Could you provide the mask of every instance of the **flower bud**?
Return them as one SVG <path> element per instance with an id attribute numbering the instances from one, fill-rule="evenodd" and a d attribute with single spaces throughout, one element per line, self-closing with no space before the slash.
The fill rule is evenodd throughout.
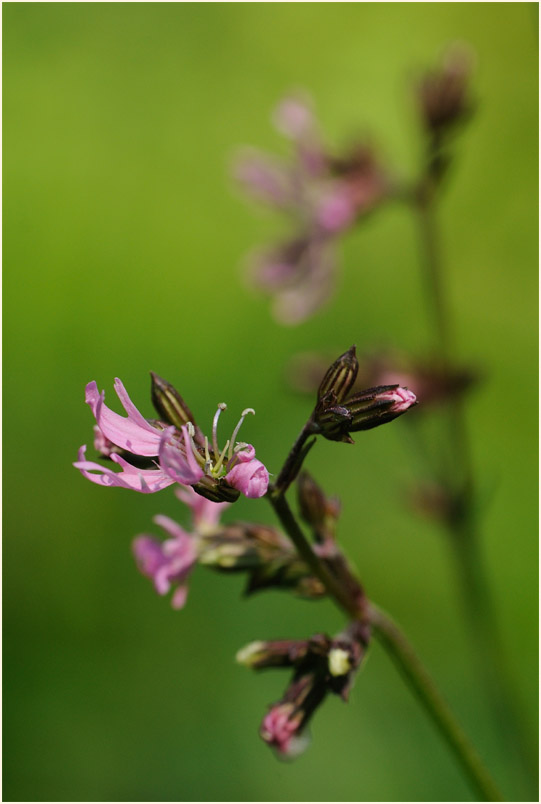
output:
<path id="1" fill-rule="evenodd" d="M 427 130 L 438 137 L 472 112 L 472 103 L 468 96 L 468 87 L 473 60 L 472 54 L 463 47 L 455 47 L 446 54 L 442 67 L 426 74 L 421 81 L 418 87 L 418 100 L 423 121 Z"/>
<path id="2" fill-rule="evenodd" d="M 307 746 L 309 741 L 306 737 L 305 729 L 310 719 L 327 694 L 326 686 L 320 682 L 315 673 L 308 673 L 294 679 L 286 691 L 283 700 L 272 706 L 262 723 L 260 731 L 260 735 L 265 742 L 275 749 L 280 758 L 293 758 L 299 755 Z"/>
<path id="3" fill-rule="evenodd" d="M 336 524 L 340 511 L 340 504 L 336 498 L 327 498 L 323 491 L 307 472 L 302 472 L 299 476 L 297 482 L 298 499 L 301 516 L 313 529 L 317 541 L 322 542 L 327 538 L 333 538 Z"/>
<path id="4" fill-rule="evenodd" d="M 195 421 L 192 413 L 177 390 L 169 383 L 161 378 L 153 372 L 150 372 L 151 376 L 151 396 L 152 402 L 159 415 L 168 423 L 180 430 L 182 426 L 191 423 L 195 426 Z M 196 431 L 195 439 L 198 440 L 197 433 L 198 427 Z"/>
<path id="5" fill-rule="evenodd" d="M 305 733 L 301 733 L 307 722 L 303 710 L 297 710 L 293 703 L 281 703 L 272 707 L 265 717 L 261 726 L 260 733 L 262 739 L 275 749 L 279 757 L 292 759 L 300 755 L 307 747 L 309 743 L 309 737 Z"/>
<path id="6" fill-rule="evenodd" d="M 287 538 L 275 528 L 254 523 L 232 523 L 200 537 L 200 563 L 221 572 L 235 572 L 246 571 L 249 579 L 244 594 L 249 595 L 264 589 L 275 588 L 292 591 L 301 596 L 309 598 L 320 597 L 326 593 L 325 587 L 318 579 L 311 575 L 309 569 Z"/>
<path id="7" fill-rule="evenodd" d="M 355 380 L 358 370 L 358 361 L 354 344 L 349 350 L 338 358 L 330 367 L 327 371 L 322 380 L 318 390 L 318 404 L 316 410 L 321 406 L 328 405 L 336 405 L 342 402 L 350 390 Z"/>
<path id="8" fill-rule="evenodd" d="M 372 387 L 347 399 L 342 406 L 332 406 L 322 409 L 315 420 L 321 434 L 329 440 L 354 443 L 348 433 L 369 429 L 391 421 L 416 404 L 416 396 L 410 391 L 397 385 Z"/>
<path id="9" fill-rule="evenodd" d="M 352 424 L 351 431 L 366 430 L 387 422 L 406 412 L 409 408 L 417 403 L 415 394 L 407 389 L 397 385 L 390 386 L 380 386 L 370 389 L 352 397 L 348 401 L 348 408 L 352 416 Z"/>
<path id="10" fill-rule="evenodd" d="M 306 657 L 310 644 L 309 640 L 276 640 L 267 642 L 257 641 L 248 644 L 236 654 L 236 659 L 238 663 L 255 670 L 274 667 L 291 667 L 298 663 Z"/>
<path id="11" fill-rule="evenodd" d="M 348 627 L 345 632 L 332 640 L 324 634 L 318 634 L 307 641 L 261 642 L 253 643 L 240 652 L 239 661 L 252 668 L 294 666 L 294 675 L 281 700 L 272 706 L 263 721 L 260 731 L 261 737 L 283 758 L 296 756 L 299 752 L 298 747 L 306 748 L 306 741 L 300 742 L 306 735 L 306 727 L 314 713 L 329 693 L 340 695 L 346 701 L 356 672 L 360 664 L 368 638 L 365 627 L 358 621 Z"/>
<path id="12" fill-rule="evenodd" d="M 244 594 L 249 595 L 265 589 L 274 588 L 291 591 L 301 597 L 308 599 L 317 599 L 327 594 L 326 588 L 320 580 L 311 574 L 307 565 L 299 558 L 295 551 L 290 552 L 271 561 L 260 565 L 251 572 L 247 586 Z"/>

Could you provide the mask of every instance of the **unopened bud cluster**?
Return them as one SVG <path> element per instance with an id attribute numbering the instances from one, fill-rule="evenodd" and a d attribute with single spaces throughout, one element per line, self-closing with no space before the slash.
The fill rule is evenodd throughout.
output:
<path id="1" fill-rule="evenodd" d="M 354 443 L 350 433 L 370 429 L 391 421 L 404 413 L 417 402 L 414 393 L 398 385 L 382 385 L 349 395 L 355 382 L 359 367 L 354 345 L 349 350 L 338 358 L 327 371 L 318 389 L 317 402 L 313 415 L 314 431 L 319 433 L 329 440 Z"/>
<path id="2" fill-rule="evenodd" d="M 237 653 L 237 662 L 256 670 L 271 668 L 293 668 L 293 676 L 281 700 L 272 706 L 263 720 L 260 731 L 262 738 L 282 757 L 292 757 L 301 752 L 308 744 L 306 729 L 314 713 L 329 694 L 339 695 L 343 700 L 347 698 L 368 643 L 370 633 L 359 623 L 353 623 L 340 635 L 333 639 L 323 634 L 318 634 L 307 640 L 287 640 L 251 643 Z"/>

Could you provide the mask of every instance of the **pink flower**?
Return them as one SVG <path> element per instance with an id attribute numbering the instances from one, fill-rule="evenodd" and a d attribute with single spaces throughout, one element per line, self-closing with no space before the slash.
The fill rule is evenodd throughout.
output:
<path id="1" fill-rule="evenodd" d="M 172 587 L 176 587 L 171 602 L 172 608 L 181 609 L 186 601 L 188 591 L 186 580 L 195 565 L 197 558 L 197 550 L 194 538 L 187 533 L 176 523 L 166 516 L 158 515 L 153 519 L 171 538 L 161 542 L 153 537 L 146 535 L 140 535 L 133 541 L 133 550 L 139 569 L 143 575 L 153 580 L 156 591 L 161 595 L 166 595 Z"/>
<path id="2" fill-rule="evenodd" d="M 197 493 L 190 486 L 183 486 L 175 490 L 177 498 L 187 505 L 190 509 L 192 517 L 192 525 L 195 531 L 202 535 L 205 535 L 215 530 L 219 522 L 222 512 L 229 507 L 230 504 L 226 502 L 218 503 L 211 501 Z"/>
<path id="3" fill-rule="evenodd" d="M 316 130 L 315 120 L 311 106 L 310 99 L 303 94 L 292 95 L 284 97 L 276 108 L 273 114 L 273 121 L 276 128 L 287 137 L 293 140 L 304 140 L 308 137 L 313 136 Z"/>
<path id="4" fill-rule="evenodd" d="M 151 425 L 140 413 L 131 401 L 121 381 L 117 377 L 114 384 L 115 390 L 128 416 L 123 417 L 109 409 L 104 403 L 105 392 L 99 393 L 96 382 L 92 381 L 86 386 L 85 395 L 85 400 L 92 410 L 102 434 L 115 445 L 132 453 L 143 456 L 157 456 L 162 433 L 162 429 Z"/>
<path id="5" fill-rule="evenodd" d="M 292 219 L 293 236 L 288 240 L 266 249 L 253 261 L 251 271 L 256 285 L 273 297 L 273 315 L 281 324 L 296 325 L 313 315 L 331 296 L 334 290 L 336 269 L 336 242 L 339 236 L 385 199 L 389 193 L 389 179 L 378 163 L 371 144 L 360 142 L 336 156 L 325 146 L 309 99 L 298 93 L 282 99 L 273 116 L 274 126 L 292 142 L 293 156 L 289 164 L 246 148 L 234 167 L 235 177 L 245 191 L 253 198 L 279 209 Z"/>
<path id="6" fill-rule="evenodd" d="M 248 498 L 258 498 L 265 495 L 268 487 L 269 479 L 269 475 L 267 469 L 259 460 L 255 459 L 255 449 L 250 445 L 246 445 L 246 448 L 238 452 L 237 457 L 238 462 L 232 466 L 225 477 L 226 481 L 235 488 L 236 488 Z"/>
<path id="7" fill-rule="evenodd" d="M 148 422 L 133 404 L 120 380 L 115 379 L 115 390 L 128 416 L 122 416 L 109 409 L 104 402 L 104 391 L 100 394 L 94 381 L 87 385 L 85 398 L 96 418 L 95 443 L 102 455 L 120 466 L 123 471 L 117 472 L 85 459 L 86 446 L 79 449 L 78 460 L 74 465 L 88 479 L 97 484 L 123 487 L 145 493 L 156 492 L 173 483 L 194 487 L 198 493 L 216 502 L 223 500 L 233 501 L 240 491 L 249 497 L 264 496 L 268 486 L 268 472 L 260 461 L 255 459 L 255 449 L 250 445 L 235 442 L 244 417 L 253 409 L 246 409 L 224 448 L 220 451 L 217 440 L 217 426 L 220 413 L 228 407 L 221 402 L 214 417 L 211 444 L 189 418 L 191 414 L 176 389 L 153 374 L 153 400 L 159 412 L 167 421 Z"/>
<path id="8" fill-rule="evenodd" d="M 296 710 L 294 703 L 281 703 L 272 707 L 263 720 L 260 731 L 261 737 L 281 755 L 290 758 L 294 758 L 304 751 L 308 745 L 309 739 L 306 734 L 299 734 L 303 719 L 303 712 Z"/>
<path id="9" fill-rule="evenodd" d="M 196 459 L 187 426 L 181 426 L 182 440 L 176 438 L 177 432 L 174 426 L 167 428 L 161 435 L 158 454 L 161 467 L 173 481 L 187 485 L 191 485 L 198 482 L 205 474 Z"/>
<path id="10" fill-rule="evenodd" d="M 323 195 L 316 210 L 316 219 L 320 227 L 326 232 L 330 234 L 338 233 L 347 228 L 352 224 L 356 216 L 357 211 L 346 186 L 338 184 L 329 191 Z"/>
<path id="11" fill-rule="evenodd" d="M 177 497 L 191 508 L 193 533 L 189 533 L 173 520 L 163 515 L 154 516 L 154 522 L 162 528 L 169 537 L 163 542 L 150 535 L 144 534 L 138 536 L 133 540 L 132 548 L 140 572 L 153 581 L 156 591 L 161 595 L 167 594 L 171 588 L 175 588 L 171 602 L 172 608 L 179 609 L 185 605 L 188 590 L 186 581 L 204 549 L 204 538 L 217 529 L 220 516 L 223 510 L 228 507 L 229 503 L 214 503 L 199 495 L 190 487 L 181 487 L 176 492 Z"/>

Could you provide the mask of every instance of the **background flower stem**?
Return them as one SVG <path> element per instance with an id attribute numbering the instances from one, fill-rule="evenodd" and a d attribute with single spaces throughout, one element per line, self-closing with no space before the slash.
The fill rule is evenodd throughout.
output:
<path id="1" fill-rule="evenodd" d="M 476 493 L 470 441 L 463 401 L 459 395 L 453 395 L 446 410 L 449 452 L 444 456 L 445 463 L 442 474 L 447 491 L 452 497 L 456 514 L 445 521 L 459 582 L 466 626 L 469 631 L 483 688 L 487 690 L 494 717 L 501 733 L 506 736 L 509 750 L 515 754 L 537 789 L 537 761 L 523 727 L 505 665 L 504 651 L 485 570 L 476 517 Z M 435 350 L 443 371 L 452 371 L 452 324 L 445 286 L 440 233 L 438 227 L 436 197 L 432 187 L 417 194 L 415 208 L 418 222 L 428 310 L 432 318 Z"/>
<path id="2" fill-rule="evenodd" d="M 454 716 L 426 670 L 402 632 L 390 617 L 372 602 L 369 607 L 369 614 L 373 632 L 393 659 L 412 690 L 418 698 L 448 744 L 476 792 L 482 801 L 503 801 L 502 797 L 483 764 L 479 756 Z"/>

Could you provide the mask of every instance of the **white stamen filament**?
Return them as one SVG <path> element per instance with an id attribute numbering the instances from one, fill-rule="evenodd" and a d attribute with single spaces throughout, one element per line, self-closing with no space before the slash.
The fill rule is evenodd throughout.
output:
<path id="1" fill-rule="evenodd" d="M 220 455 L 218 460 L 213 469 L 213 473 L 215 473 L 219 472 L 222 466 L 225 455 L 230 444 L 229 440 L 228 440 L 221 454 Z"/>
<path id="2" fill-rule="evenodd" d="M 205 467 L 205 462 L 203 458 L 200 454 L 194 442 L 195 429 L 192 423 L 188 421 L 187 426 L 188 435 L 189 435 L 192 452 L 196 460 L 201 467 Z"/>
<path id="3" fill-rule="evenodd" d="M 255 416 L 255 410 L 251 408 L 248 408 L 242 411 L 241 417 L 232 435 L 230 443 L 229 452 L 228 458 L 231 459 L 232 457 L 237 435 L 244 420 L 246 416 L 250 413 Z"/>
<path id="4" fill-rule="evenodd" d="M 217 440 L 217 428 L 218 420 L 222 411 L 227 409 L 227 405 L 224 403 L 219 403 L 218 408 L 215 415 L 213 420 L 212 433 L 212 438 L 214 455 L 217 456 L 219 452 Z"/>

